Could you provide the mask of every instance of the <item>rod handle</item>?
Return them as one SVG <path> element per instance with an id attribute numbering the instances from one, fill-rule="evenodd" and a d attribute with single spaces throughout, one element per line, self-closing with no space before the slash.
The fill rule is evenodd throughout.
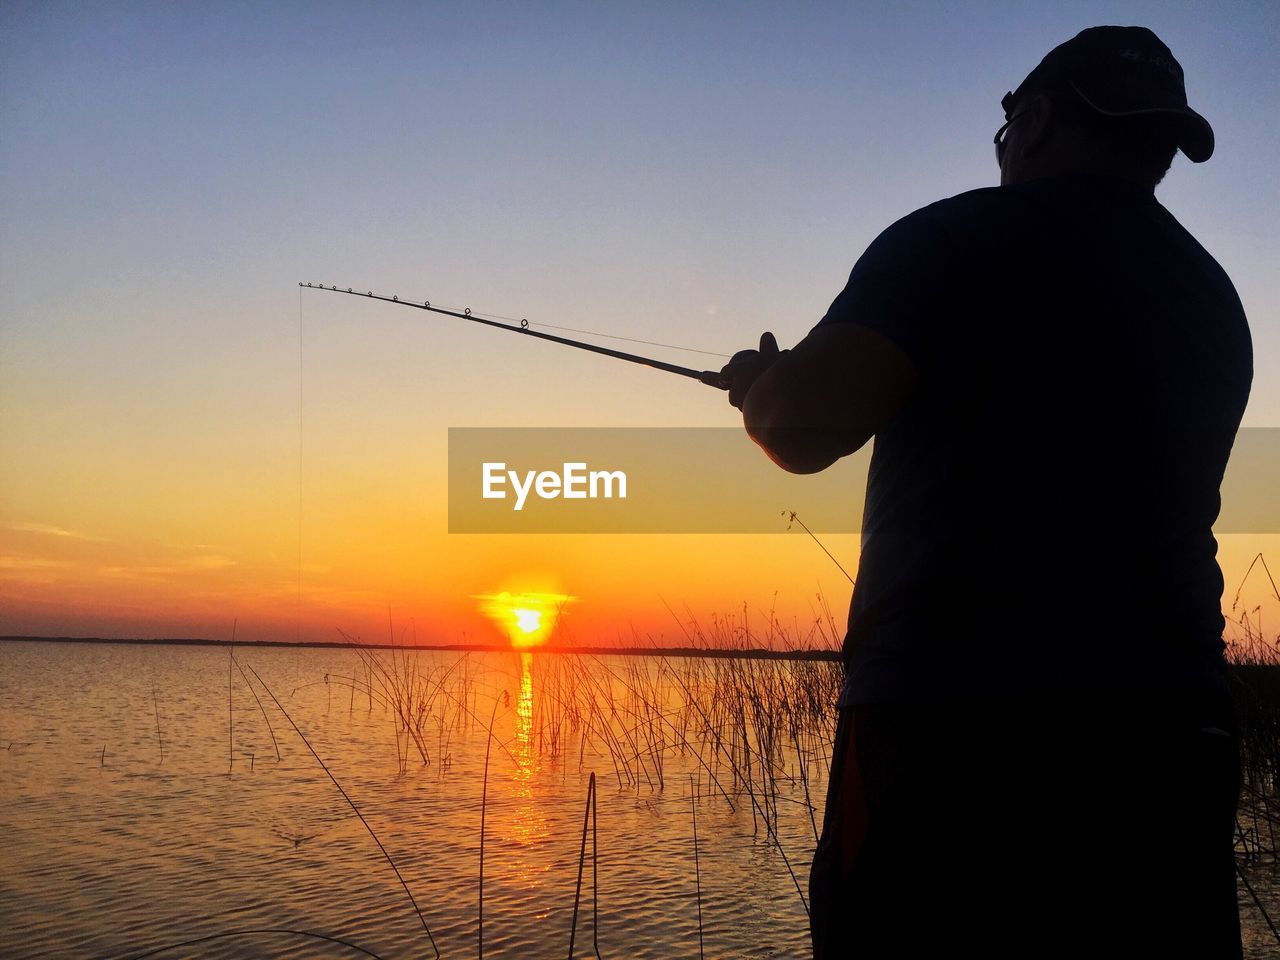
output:
<path id="1" fill-rule="evenodd" d="M 702 371 L 698 378 L 700 382 L 708 386 L 721 390 L 727 390 L 728 386 L 721 380 L 721 374 L 717 371 Z"/>

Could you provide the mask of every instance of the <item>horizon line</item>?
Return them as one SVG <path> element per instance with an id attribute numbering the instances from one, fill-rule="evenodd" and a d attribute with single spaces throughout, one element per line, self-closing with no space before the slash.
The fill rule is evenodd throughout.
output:
<path id="1" fill-rule="evenodd" d="M 407 644 L 365 643 L 345 641 L 296 641 L 220 640 L 204 638 L 122 638 L 16 635 L 0 635 L 0 642 L 37 642 L 240 647 L 320 648 L 325 649 L 424 650 L 468 653 L 473 652 L 550 653 L 586 655 L 655 656 L 840 661 L 840 651 L 820 648 L 799 648 L 783 650 L 759 647 L 706 647 L 572 646 L 548 644 L 525 648 L 495 643 L 487 644 Z"/>

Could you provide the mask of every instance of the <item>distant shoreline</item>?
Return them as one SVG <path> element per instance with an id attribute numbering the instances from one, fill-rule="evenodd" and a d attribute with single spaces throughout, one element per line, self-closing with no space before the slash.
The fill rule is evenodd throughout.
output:
<path id="1" fill-rule="evenodd" d="M 211 646 L 218 647 L 295 648 L 384 650 L 414 650 L 468 653 L 502 653 L 519 652 L 606 656 L 651 656 L 697 658 L 838 661 L 841 655 L 836 651 L 812 649 L 794 650 L 773 650 L 762 648 L 639 647 L 600 647 L 545 645 L 525 649 L 499 644 L 368 644 L 332 641 L 271 641 L 217 640 L 201 638 L 119 638 L 20 636 L 0 636 L 0 642 L 29 642 L 140 645 Z"/>

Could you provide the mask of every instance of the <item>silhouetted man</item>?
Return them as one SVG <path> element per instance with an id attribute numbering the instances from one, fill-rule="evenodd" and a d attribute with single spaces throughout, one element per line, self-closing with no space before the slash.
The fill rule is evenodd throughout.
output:
<path id="1" fill-rule="evenodd" d="M 1219 486 L 1250 387 L 1253 359 L 1245 315 L 1228 276 L 1153 196 L 1177 149 L 1200 163 L 1214 150 L 1211 126 L 1187 106 L 1181 68 L 1163 42 L 1145 28 L 1097 27 L 1059 46 L 1002 102 L 1006 121 L 995 138 L 1002 184 L 933 203 L 889 226 L 863 254 L 825 317 L 793 350 L 779 352 L 770 333 L 721 372 L 750 435 L 781 467 L 798 474 L 820 471 L 875 437 L 824 829 L 810 878 L 816 957 L 991 956 L 1239 956 L 1240 944 L 1231 835 L 1240 774 L 1234 713 L 1224 675 L 1220 575 L 1211 527 L 1219 508 Z"/>

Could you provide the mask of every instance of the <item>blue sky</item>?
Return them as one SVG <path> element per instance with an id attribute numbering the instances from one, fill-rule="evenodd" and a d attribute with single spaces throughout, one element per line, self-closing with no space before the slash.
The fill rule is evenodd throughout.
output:
<path id="1" fill-rule="evenodd" d="M 1001 120 L 998 101 L 1053 44 L 1098 21 L 1151 24 L 1185 65 L 1191 99 L 1216 125 L 1219 153 L 1201 168 L 1180 159 L 1159 195 L 1236 279 L 1258 337 L 1258 384 L 1249 422 L 1280 423 L 1275 324 L 1276 182 L 1278 75 L 1274 53 L 1280 19 L 1274 4 L 425 4 L 171 5 L 6 3 L 3 15 L 1 178 L 6 378 L 96 376 L 87 361 L 110 358 L 121 375 L 174 367 L 235 364 L 270 404 L 296 329 L 295 279 L 340 282 L 732 352 L 768 325 L 786 341 L 802 335 L 828 304 L 858 253 L 881 228 L 915 207 L 996 178 L 989 136 Z M 655 384 L 585 361 L 578 367 L 591 395 L 606 385 L 628 412 Z M 720 422 L 728 413 L 674 390 L 653 415 Z M 503 362 L 521 363 L 520 348 L 484 343 Z"/>

